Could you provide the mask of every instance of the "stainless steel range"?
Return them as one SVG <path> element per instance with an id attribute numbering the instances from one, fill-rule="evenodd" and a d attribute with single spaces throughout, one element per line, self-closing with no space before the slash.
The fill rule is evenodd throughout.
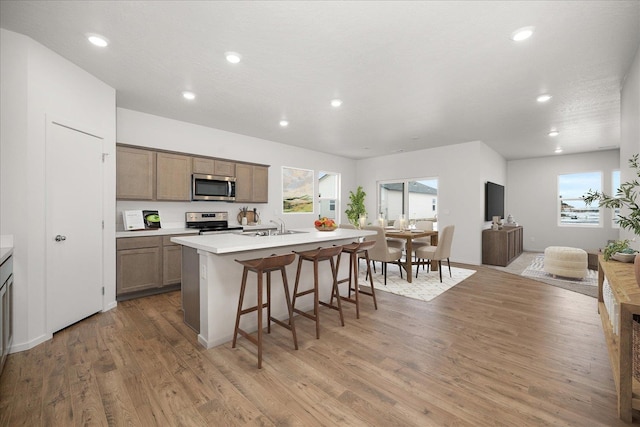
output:
<path id="1" fill-rule="evenodd" d="M 192 228 L 199 229 L 199 235 L 207 234 L 226 233 L 243 230 L 242 226 L 229 226 L 228 221 L 228 212 L 187 212 L 185 215 L 187 228 Z"/>

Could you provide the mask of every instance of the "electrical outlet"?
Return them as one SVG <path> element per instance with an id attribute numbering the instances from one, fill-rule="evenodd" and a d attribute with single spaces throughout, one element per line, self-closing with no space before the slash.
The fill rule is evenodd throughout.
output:
<path id="1" fill-rule="evenodd" d="M 206 265 L 201 265 L 200 272 L 201 279 L 207 279 L 207 269 Z"/>

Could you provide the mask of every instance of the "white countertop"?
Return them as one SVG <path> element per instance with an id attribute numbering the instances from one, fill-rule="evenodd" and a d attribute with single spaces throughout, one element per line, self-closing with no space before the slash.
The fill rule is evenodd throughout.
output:
<path id="1" fill-rule="evenodd" d="M 302 229 L 296 229 L 293 231 L 303 231 L 300 233 L 271 236 L 257 236 L 237 234 L 220 234 L 178 237 L 172 237 L 171 241 L 182 245 L 216 254 L 222 254 L 287 246 L 347 239 L 355 239 L 365 236 L 375 234 L 376 231 L 351 229 L 343 229 L 339 228 L 334 231 L 322 232 L 318 231 L 314 228 L 306 228 Z"/>
<path id="2" fill-rule="evenodd" d="M 157 229 L 147 229 L 143 230 L 123 231 L 116 231 L 116 238 L 131 237 L 142 237 L 159 236 L 177 234 L 197 234 L 199 230 L 192 228 L 161 228 Z"/>
<path id="3" fill-rule="evenodd" d="M 157 229 L 151 229 L 127 231 L 116 231 L 116 238 L 133 237 L 141 237 L 158 236 L 178 234 L 198 234 L 198 230 L 194 228 L 161 228 Z M 278 229 L 275 225 L 263 224 L 261 225 L 251 225 L 241 226 L 245 231 L 258 230 Z"/>
<path id="4" fill-rule="evenodd" d="M 0 264 L 4 263 L 6 259 L 8 259 L 13 253 L 13 247 L 0 247 Z"/>

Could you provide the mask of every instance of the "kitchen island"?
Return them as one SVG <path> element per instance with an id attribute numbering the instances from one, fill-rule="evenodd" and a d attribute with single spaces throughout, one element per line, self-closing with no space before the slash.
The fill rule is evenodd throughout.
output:
<path id="1" fill-rule="evenodd" d="M 242 266 L 234 261 L 265 257 L 274 254 L 282 254 L 353 242 L 362 237 L 376 233 L 368 230 L 340 229 L 323 233 L 313 228 L 295 230 L 290 234 L 260 236 L 249 233 L 232 233 L 170 238 L 172 242 L 182 245 L 182 300 L 185 322 L 198 333 L 198 341 L 207 349 L 232 340 L 242 274 Z M 272 275 L 272 316 L 285 320 L 288 316 L 280 275 Z M 321 268 L 319 272 L 320 282 L 320 300 L 328 301 L 331 294 L 331 274 L 328 268 Z M 303 265 L 300 288 L 307 289 L 312 286 L 313 272 L 309 265 Z M 241 328 L 253 332 L 257 327 L 257 319 L 253 316 L 244 316 L 241 320 Z M 312 295 L 301 297 L 296 306 L 305 311 L 313 309 Z M 297 264 L 297 260 L 287 268 L 287 277 L 290 287 L 294 286 Z M 257 301 L 256 286 L 248 285 L 244 301 Z M 338 277 L 348 274 L 348 262 L 343 261 Z M 255 275 L 251 272 L 247 283 L 255 284 Z"/>

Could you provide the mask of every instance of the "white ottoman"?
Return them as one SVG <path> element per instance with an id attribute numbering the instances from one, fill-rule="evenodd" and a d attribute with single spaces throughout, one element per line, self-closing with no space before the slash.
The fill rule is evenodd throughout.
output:
<path id="1" fill-rule="evenodd" d="M 556 246 L 546 247 L 544 254 L 544 271 L 553 275 L 581 279 L 587 276 L 588 256 L 586 251 L 578 248 Z"/>

